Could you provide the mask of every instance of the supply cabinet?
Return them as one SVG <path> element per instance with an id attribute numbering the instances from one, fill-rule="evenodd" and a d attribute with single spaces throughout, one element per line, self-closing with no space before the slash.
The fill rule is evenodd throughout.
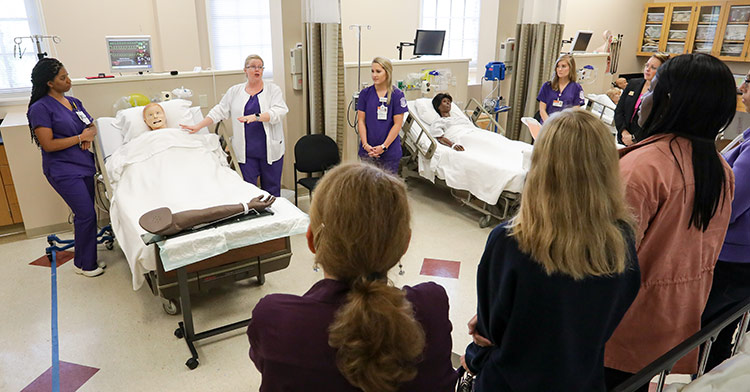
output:
<path id="1" fill-rule="evenodd" d="M 750 42 L 750 1 L 725 1 L 670 3 L 658 3 L 648 4 L 644 11 L 640 40 L 637 55 L 649 56 L 656 52 L 662 52 L 674 55 L 689 53 L 702 53 L 711 54 L 725 61 L 750 61 L 748 50 Z"/>
<path id="2" fill-rule="evenodd" d="M 0 226 L 5 226 L 17 223 L 21 223 L 22 219 L 18 200 L 13 183 L 4 144 L 0 144 Z"/>

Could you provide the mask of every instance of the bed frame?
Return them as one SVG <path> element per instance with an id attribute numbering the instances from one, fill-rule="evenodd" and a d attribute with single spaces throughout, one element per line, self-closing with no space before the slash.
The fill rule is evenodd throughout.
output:
<path id="1" fill-rule="evenodd" d="M 401 130 L 402 149 L 404 153 L 401 163 L 401 174 L 405 177 L 421 177 L 418 172 L 418 159 L 420 155 L 427 159 L 431 159 L 436 151 L 438 142 L 428 131 L 428 127 L 410 110 Z M 478 223 L 482 229 L 490 226 L 493 218 L 502 221 L 506 220 L 514 214 L 520 204 L 520 193 L 503 191 L 496 204 L 491 205 L 478 199 L 468 191 L 458 190 L 448 187 L 443 180 L 437 179 L 436 182 L 450 189 L 451 195 L 462 204 L 483 214 Z M 502 136 L 506 132 L 479 102 L 472 98 L 466 106 L 463 112 L 467 112 L 473 104 L 474 108 L 469 118 L 476 127 L 476 120 L 484 113 Z M 410 131 L 415 126 L 419 131 L 415 139 Z M 429 144 L 426 148 L 422 144 L 426 145 L 429 140 Z"/>
<path id="2" fill-rule="evenodd" d="M 192 294 L 206 292 L 213 287 L 252 277 L 256 277 L 261 285 L 265 282 L 265 274 L 286 268 L 289 264 L 292 254 L 288 236 L 278 239 L 231 250 L 223 254 L 194 263 L 187 267 L 189 289 Z M 172 316 L 180 313 L 180 295 L 175 271 L 165 272 L 157 245 L 155 249 L 156 255 L 156 270 L 145 275 L 146 280 L 153 294 L 161 298 L 164 311 Z M 97 178 L 99 194 L 98 198 L 103 201 L 108 200 L 112 193 L 108 175 L 105 169 L 101 135 L 97 134 L 94 144 L 97 168 Z M 232 167 L 237 170 L 235 163 L 234 156 L 231 146 L 228 146 Z M 105 195 L 101 195 L 101 187 L 102 183 L 105 190 Z M 213 132 L 219 133 L 219 123 Z M 223 146 L 227 145 L 222 141 Z"/>

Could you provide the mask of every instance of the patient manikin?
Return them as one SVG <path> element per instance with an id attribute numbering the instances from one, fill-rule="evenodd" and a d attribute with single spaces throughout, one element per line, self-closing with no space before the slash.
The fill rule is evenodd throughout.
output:
<path id="1" fill-rule="evenodd" d="M 247 214 L 252 210 L 259 211 L 263 210 L 271 205 L 275 200 L 275 196 L 268 196 L 265 200 L 262 195 L 252 199 L 247 203 L 240 203 L 213 207 L 195 210 L 188 210 L 176 213 L 172 213 L 170 209 L 166 207 L 159 208 L 148 212 L 141 216 L 139 220 L 139 225 L 145 230 L 154 234 L 166 236 L 175 234 L 188 229 L 195 228 L 209 224 L 228 218 Z"/>
<path id="2" fill-rule="evenodd" d="M 429 132 L 438 140 L 438 142 L 451 148 L 457 151 L 464 151 L 464 147 L 458 144 L 453 142 L 445 136 L 445 133 L 450 126 L 454 125 L 453 122 L 454 118 L 449 117 L 452 104 L 452 97 L 446 93 L 439 93 L 433 98 L 432 102 L 433 106 L 440 116 L 440 118 L 433 123 Z M 460 122 L 463 119 L 454 119 Z"/>
<path id="3" fill-rule="evenodd" d="M 148 127 L 152 130 L 156 130 L 166 128 L 166 118 L 163 107 L 157 103 L 150 103 L 144 107 L 143 112 L 143 116 L 144 120 Z"/>

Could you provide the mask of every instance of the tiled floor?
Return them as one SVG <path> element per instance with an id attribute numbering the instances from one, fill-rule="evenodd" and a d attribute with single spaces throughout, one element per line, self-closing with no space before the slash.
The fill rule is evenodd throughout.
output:
<path id="1" fill-rule="evenodd" d="M 153 296 L 146 285 L 137 291 L 132 291 L 131 272 L 117 245 L 112 252 L 100 247 L 99 256 L 109 264 L 106 273 L 98 278 L 87 278 L 74 274 L 71 263 L 64 263 L 58 271 L 60 361 L 99 369 L 78 391 L 216 391 L 257 390 L 260 377 L 247 355 L 248 345 L 243 329 L 198 342 L 200 366 L 191 372 L 184 364 L 190 354 L 183 340 L 174 337 L 173 332 L 182 317 L 168 315 L 162 310 L 160 300 Z M 454 351 L 461 352 L 470 340 L 465 328 L 476 307 L 475 280 L 476 267 L 490 229 L 480 229 L 477 222 L 479 215 L 471 210 L 462 208 L 447 192 L 421 180 L 408 180 L 413 216 L 413 235 L 409 250 L 403 259 L 404 276 L 394 267 L 389 276 L 397 286 L 434 280 L 445 287 L 451 302 L 450 316 L 454 326 Z M 47 245 L 44 238 L 27 239 L 22 235 L 0 242 L 0 274 L 5 277 L 0 287 L 0 310 L 3 314 L 0 329 L 0 391 L 34 390 L 45 382 L 42 376 L 51 367 L 50 320 L 50 270 L 28 264 L 42 256 Z M 248 317 L 254 304 L 264 295 L 277 292 L 302 294 L 323 275 L 312 270 L 312 256 L 306 246 L 304 235 L 291 238 L 294 255 L 289 268 L 268 275 L 265 285 L 260 286 L 253 280 L 238 283 L 233 286 L 215 290 L 207 295 L 193 297 L 193 313 L 197 329 L 202 330 Z M 460 276 L 456 263 L 454 277 L 422 275 L 424 258 L 460 262 Z M 307 210 L 306 200 L 301 202 L 302 209 Z M 60 237 L 71 238 L 70 232 Z"/>

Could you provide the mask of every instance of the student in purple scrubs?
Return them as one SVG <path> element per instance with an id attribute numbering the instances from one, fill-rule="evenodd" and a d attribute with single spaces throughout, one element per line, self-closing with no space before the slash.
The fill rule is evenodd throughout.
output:
<path id="1" fill-rule="evenodd" d="M 106 265 L 97 259 L 96 241 L 97 223 L 94 201 L 94 182 L 95 166 L 93 154 L 89 150 L 97 131 L 91 116 L 87 113 L 80 100 L 63 94 L 71 89 L 71 81 L 62 63 L 52 58 L 40 59 L 32 71 L 32 91 L 27 113 L 32 139 L 42 149 L 42 167 L 47 180 L 74 212 L 75 248 L 74 268 L 76 273 L 89 277 L 94 277 L 102 274 Z"/>
<path id="2" fill-rule="evenodd" d="M 561 111 L 566 108 L 584 105 L 584 98 L 582 86 L 576 82 L 577 78 L 575 60 L 571 55 L 566 54 L 559 57 L 555 66 L 555 73 L 552 80 L 545 83 L 540 90 L 537 99 L 539 102 L 539 112 L 542 124 L 553 113 Z"/>
<path id="3" fill-rule="evenodd" d="M 369 161 L 395 174 L 398 170 L 402 153 L 399 133 L 403 122 L 403 113 L 407 112 L 407 103 L 402 91 L 392 85 L 392 64 L 387 58 L 377 57 L 372 60 L 371 71 L 373 85 L 361 90 L 357 104 L 358 116 L 358 130 L 361 141 L 359 156 L 364 161 Z"/>

